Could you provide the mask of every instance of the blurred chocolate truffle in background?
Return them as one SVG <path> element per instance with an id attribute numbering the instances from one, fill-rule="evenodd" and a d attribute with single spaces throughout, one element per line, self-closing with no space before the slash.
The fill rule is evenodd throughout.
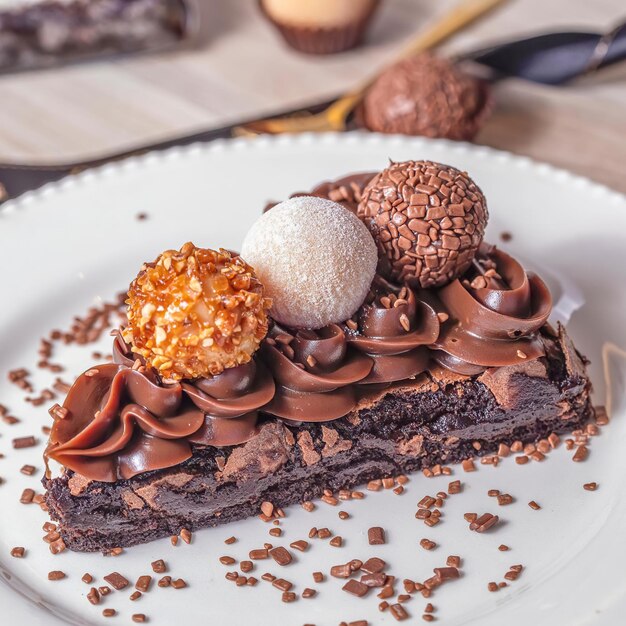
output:
<path id="1" fill-rule="evenodd" d="M 386 275 L 393 280 L 414 287 L 430 288 L 448 284 L 468 269 L 482 241 L 488 218 L 486 200 L 481 190 L 467 174 L 453 167 L 430 161 L 408 161 L 391 164 L 371 180 L 363 192 L 357 213 L 369 229 L 377 244 L 382 261 L 388 263 Z"/>
<path id="2" fill-rule="evenodd" d="M 357 122 L 371 131 L 445 138 L 457 140 L 470 140 L 475 136 L 491 109 L 491 97 L 486 83 L 464 73 L 451 62 L 428 53 L 424 53 L 401 60 L 383 71 L 367 91 L 357 115 Z"/>
<path id="3" fill-rule="evenodd" d="M 272 24 L 276 27 L 288 45 L 301 52 L 312 54 L 333 54 L 353 48 L 360 43 L 379 4 L 379 0 L 259 0 L 261 10 Z"/>

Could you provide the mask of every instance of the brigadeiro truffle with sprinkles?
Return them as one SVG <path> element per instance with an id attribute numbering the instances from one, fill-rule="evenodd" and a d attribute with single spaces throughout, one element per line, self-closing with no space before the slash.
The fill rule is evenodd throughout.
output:
<path id="1" fill-rule="evenodd" d="M 377 242 L 381 256 L 380 268 L 393 280 L 414 287 L 436 287 L 448 284 L 468 269 L 482 240 L 488 217 L 486 201 L 482 191 L 466 173 L 449 166 L 430 161 L 408 161 L 391 164 L 371 180 L 365 189 L 358 207 L 358 215 L 365 223 Z"/>
<path id="2" fill-rule="evenodd" d="M 365 226 L 353 212 L 330 200 L 309 196 L 298 196 L 276 205 L 258 219 L 247 234 L 242 246 L 242 257 L 254 267 L 272 302 L 271 317 L 279 323 L 295 328 L 318 329 L 332 323 L 340 323 L 351 317 L 365 300 L 375 274 L 378 256 L 376 244 Z"/>
<path id="3" fill-rule="evenodd" d="M 403 59 L 383 72 L 366 93 L 358 117 L 360 122 L 368 129 L 375 132 L 442 137 L 457 140 L 472 140 L 482 126 L 492 109 L 492 99 L 486 83 L 462 72 L 456 65 L 445 59 L 425 53 Z"/>

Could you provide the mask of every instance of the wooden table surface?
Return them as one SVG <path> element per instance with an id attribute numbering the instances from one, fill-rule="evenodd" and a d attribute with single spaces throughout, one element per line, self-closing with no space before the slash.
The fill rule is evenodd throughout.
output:
<path id="1" fill-rule="evenodd" d="M 406 41 L 433 18 L 453 6 L 457 0 L 386 0 L 365 46 L 354 51 L 329 57 L 308 57 L 288 50 L 258 13 L 256 0 L 206 0 L 211 17 L 207 43 L 202 49 L 98 62 L 59 69 L 0 77 L 0 161 L 30 163 L 59 162 L 89 158 L 271 112 L 319 100 L 346 90 L 350 85 L 377 70 L 400 50 Z M 496 111 L 475 142 L 519 153 L 569 169 L 626 192 L 626 62 L 566 87 L 546 87 L 515 80 L 502 81 L 495 87 Z M 624 0 L 510 0 L 507 4 L 454 38 L 441 49 L 450 53 L 474 49 L 494 42 L 545 30 L 578 29 L 604 31 L 626 17 Z"/>

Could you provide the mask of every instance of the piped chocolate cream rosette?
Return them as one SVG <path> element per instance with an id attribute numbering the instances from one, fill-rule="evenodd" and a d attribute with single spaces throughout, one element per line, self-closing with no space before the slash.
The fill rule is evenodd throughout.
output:
<path id="1" fill-rule="evenodd" d="M 191 457 L 191 446 L 187 438 L 204 424 L 204 413 L 192 405 L 183 404 L 182 391 L 178 384 L 167 387 L 161 386 L 153 373 L 109 363 L 88 370 L 80 376 L 69 391 L 62 409 L 56 409 L 56 417 L 45 456 L 90 479 L 108 482 L 129 478 L 143 472 L 173 466 Z"/>
<path id="2" fill-rule="evenodd" d="M 252 356 L 267 330 L 266 310 L 270 306 L 250 267 L 225 251 L 200 250 L 187 243 L 180 252 L 166 251 L 156 262 L 145 267 L 131 286 L 128 299 L 130 332 L 124 333 L 135 340 L 130 346 L 118 334 L 113 347 L 114 362 L 90 369 L 79 377 L 68 394 L 63 407 L 57 407 L 51 412 L 55 418 L 46 455 L 89 479 L 111 482 L 149 471 L 177 465 L 192 456 L 192 445 L 230 446 L 246 442 L 256 433 L 257 410 L 271 400 L 275 389 L 273 380 L 266 368 Z M 176 302 L 176 311 L 185 311 L 185 318 L 167 317 L 164 302 Z"/>
<path id="3" fill-rule="evenodd" d="M 250 361 L 242 365 L 224 370 L 221 374 L 184 381 L 179 384 L 161 384 L 161 389 L 175 390 L 178 396 L 188 399 L 205 416 L 201 426 L 185 437 L 189 442 L 201 445 L 226 446 L 235 445 L 248 441 L 256 432 L 256 425 L 258 418 L 258 410 L 270 401 L 275 391 L 274 381 L 266 367 L 255 357 Z M 148 376 L 155 377 L 140 364 L 140 358 L 133 361 L 130 349 L 118 332 L 113 348 L 113 362 L 122 366 L 134 368 Z"/>
<path id="4" fill-rule="evenodd" d="M 373 366 L 373 360 L 350 347 L 342 329 L 338 324 L 330 324 L 318 330 L 287 330 L 277 325 L 271 330 L 261 349 L 262 357 L 272 372 L 277 386 L 275 396 L 264 410 L 283 419 L 295 422 L 326 422 L 346 415 L 357 406 L 357 398 L 353 385 L 367 377 Z"/>
<path id="5" fill-rule="evenodd" d="M 247 442 L 256 432 L 257 412 L 274 394 L 274 383 L 266 369 L 255 361 L 230 369 L 215 377 L 195 380 L 191 383 L 162 383 L 154 371 L 142 365 L 133 367 L 133 361 L 119 351 L 119 338 L 114 349 L 114 362 L 96 366 L 79 377 L 68 394 L 61 412 L 62 418 L 55 421 L 46 455 L 89 479 L 111 482 L 153 470 L 175 466 L 192 456 L 192 444 L 227 446 Z"/>
<path id="6" fill-rule="evenodd" d="M 430 358 L 430 352 L 426 346 L 433 343 L 438 337 L 440 324 L 435 309 L 429 304 L 417 299 L 414 291 L 406 287 L 397 287 L 378 276 L 374 282 L 374 288 L 368 302 L 362 306 L 354 318 L 346 323 L 346 332 L 350 344 L 370 357 L 375 362 L 370 372 L 359 384 L 389 383 L 413 378 L 427 369 Z"/>
<path id="7" fill-rule="evenodd" d="M 494 246 L 482 243 L 470 269 L 464 276 L 437 290 L 436 295 L 449 319 L 442 325 L 440 334 L 433 347 L 435 360 L 448 369 L 464 375 L 478 374 L 487 368 L 511 365 L 545 356 L 544 346 L 538 331 L 546 323 L 552 307 L 552 299 L 548 287 L 536 274 L 526 272 L 516 260 Z"/>

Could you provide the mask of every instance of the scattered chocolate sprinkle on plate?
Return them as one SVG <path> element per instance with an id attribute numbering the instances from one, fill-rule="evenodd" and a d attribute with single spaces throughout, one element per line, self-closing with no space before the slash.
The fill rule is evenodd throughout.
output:
<path id="1" fill-rule="evenodd" d="M 269 551 L 265 547 L 261 549 L 254 549 L 249 552 L 249 558 L 253 560 L 258 560 L 265 559 L 269 558 Z M 232 557 L 223 557 L 219 560 L 225 564 L 230 564 L 225 562 L 221 560 L 225 558 L 229 559 Z M 232 564 L 234 560 L 229 563 Z"/>
<path id="2" fill-rule="evenodd" d="M 37 439 L 33 436 L 26 436 L 13 439 L 12 444 L 14 449 L 20 449 L 32 447 L 37 445 Z"/>
<path id="3" fill-rule="evenodd" d="M 370 545 L 381 545 L 386 543 L 385 530 L 381 527 L 373 527 L 368 530 L 368 541 Z"/>
<path id="4" fill-rule="evenodd" d="M 346 582 L 342 588 L 346 592 L 359 597 L 363 597 L 369 593 L 370 587 L 367 585 L 354 579 L 351 579 Z"/>
<path id="5" fill-rule="evenodd" d="M 87 598 L 89 602 L 93 605 L 98 605 L 100 602 L 100 594 L 98 590 L 94 587 L 92 587 L 86 595 Z"/>
<path id="6" fill-rule="evenodd" d="M 129 581 L 123 576 L 117 572 L 112 573 L 104 576 L 104 580 L 117 590 L 121 590 L 125 588 L 129 585 Z"/>
<path id="7" fill-rule="evenodd" d="M 325 577 L 323 573 L 321 572 L 314 572 L 312 575 L 313 579 L 316 583 L 320 583 L 324 581 Z"/>
<path id="8" fill-rule="evenodd" d="M 499 516 L 488 513 L 484 513 L 471 522 L 469 528 L 473 531 L 480 533 L 486 532 L 497 524 L 499 520 Z"/>
<path id="9" fill-rule="evenodd" d="M 290 552 L 285 548 L 281 546 L 269 550 L 269 555 L 275 560 L 278 565 L 285 566 L 292 562 L 292 556 Z"/>
<path id="10" fill-rule="evenodd" d="M 148 591 L 150 587 L 152 581 L 152 577 L 148 575 L 141 575 L 137 580 L 135 587 L 138 591 L 140 591 L 144 593 Z"/>
<path id="11" fill-rule="evenodd" d="M 420 546 L 426 550 L 432 550 L 438 545 L 434 541 L 424 538 L 420 540 Z"/>
<path id="12" fill-rule="evenodd" d="M 304 540 L 298 540 L 291 543 L 290 542 L 290 547 L 297 550 L 301 552 L 303 552 L 307 550 L 309 546 L 308 542 Z"/>

